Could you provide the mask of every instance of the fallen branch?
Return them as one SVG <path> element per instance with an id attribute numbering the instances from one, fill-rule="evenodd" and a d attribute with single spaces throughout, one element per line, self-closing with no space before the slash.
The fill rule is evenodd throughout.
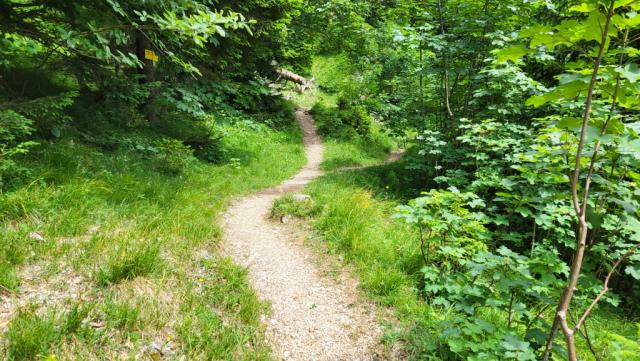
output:
<path id="1" fill-rule="evenodd" d="M 283 78 L 296 84 L 299 92 L 303 93 L 312 86 L 314 82 L 314 78 L 310 79 L 307 79 L 286 69 L 281 68 L 276 71 L 279 74 L 279 78 Z"/>

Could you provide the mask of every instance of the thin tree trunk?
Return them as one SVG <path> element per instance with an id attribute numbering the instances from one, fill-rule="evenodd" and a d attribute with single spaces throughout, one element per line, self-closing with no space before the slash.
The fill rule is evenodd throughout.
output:
<path id="1" fill-rule="evenodd" d="M 145 58 L 145 50 L 151 50 L 152 46 L 151 42 L 147 36 L 141 31 L 139 31 L 136 41 L 136 50 L 138 58 L 143 66 L 139 69 L 139 73 L 143 76 L 139 83 L 144 84 L 150 83 L 155 81 L 155 66 L 153 60 Z M 157 121 L 157 114 L 155 108 L 155 103 L 157 96 L 157 90 L 152 89 L 148 98 L 142 108 L 148 120 L 151 122 Z"/>
<path id="2" fill-rule="evenodd" d="M 420 104 L 421 108 L 421 112 L 424 112 L 424 91 L 423 84 L 424 86 L 423 57 L 423 42 L 421 39 L 419 47 L 419 61 L 420 65 L 419 84 Z"/>
<path id="3" fill-rule="evenodd" d="M 443 47 L 442 55 L 443 61 L 443 82 L 444 100 L 444 104 L 447 116 L 449 120 L 453 120 L 454 116 L 452 111 L 450 98 L 451 96 L 450 92 L 449 79 L 449 65 L 448 54 L 446 48 L 447 47 Z M 440 29 L 441 34 L 444 40 L 446 33 L 445 23 L 444 18 L 444 7 L 443 0 L 438 0 L 437 4 L 439 17 Z"/>
<path id="4" fill-rule="evenodd" d="M 572 261 L 570 273 L 567 285 L 560 299 L 556 314 L 557 320 L 565 337 L 567 345 L 568 359 L 572 361 L 577 361 L 577 353 L 575 343 L 575 330 L 571 329 L 567 320 L 567 314 L 577 287 L 578 279 L 580 275 L 585 255 L 588 226 L 586 219 L 587 200 L 589 188 L 589 180 L 590 174 L 585 182 L 582 199 L 578 196 L 578 187 L 580 182 L 581 160 L 586 140 L 587 129 L 590 121 L 594 94 L 600 68 L 609 33 L 611 22 L 615 8 L 615 1 L 611 0 L 601 38 L 598 55 L 594 62 L 594 67 L 586 99 L 582 125 L 571 184 L 573 206 L 579 223 L 578 228 L 576 250 Z"/>

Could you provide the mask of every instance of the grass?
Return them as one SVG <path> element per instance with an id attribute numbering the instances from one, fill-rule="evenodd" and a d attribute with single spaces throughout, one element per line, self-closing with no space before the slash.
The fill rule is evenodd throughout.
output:
<path id="1" fill-rule="evenodd" d="M 383 162 L 389 153 L 395 146 L 394 141 L 382 131 L 378 124 L 372 124 L 371 134 L 367 136 L 339 137 L 325 137 L 324 141 L 325 149 L 324 160 L 320 167 L 324 170 L 329 171 L 345 167 L 369 166 Z M 295 103 L 300 107 L 310 109 L 317 104 L 337 112 L 338 93 L 353 88 L 353 69 L 349 66 L 348 61 L 343 55 L 315 57 L 312 66 L 311 73 L 317 84 L 303 94 L 289 91 Z M 320 127 L 322 121 L 321 117 L 316 116 L 315 121 Z"/>
<path id="2" fill-rule="evenodd" d="M 311 71 L 311 76 L 315 79 L 314 86 L 303 94 L 296 92 L 292 87 L 288 89 L 286 93 L 300 107 L 308 109 L 312 108 L 316 103 L 320 103 L 327 107 L 333 107 L 337 106 L 338 97 L 337 93 L 342 89 L 349 87 L 353 80 L 347 59 L 343 56 L 316 56 L 313 61 Z"/>
<path id="3" fill-rule="evenodd" d="M 217 221 L 231 197 L 243 195 L 278 183 L 294 174 L 305 162 L 300 131 L 293 125 L 277 130 L 253 122 L 222 125 L 225 151 L 231 163 L 218 165 L 191 161 L 180 175 L 163 172 L 141 154 L 125 149 L 104 151 L 68 138 L 43 145 L 22 162 L 33 173 L 33 180 L 0 195 L 0 288 L 14 292 L 26 287 L 53 295 L 45 304 L 35 302 L 28 314 L 20 311 L 12 319 L 0 345 L 0 359 L 31 360 L 50 355 L 59 359 L 138 359 L 152 341 L 171 346 L 174 356 L 189 359 L 268 359 L 269 350 L 263 339 L 259 317 L 266 309 L 249 288 L 244 271 L 217 253 L 222 233 Z M 29 233 L 38 231 L 43 235 L 44 241 L 29 238 Z M 71 300 L 75 290 L 82 295 L 80 300 Z M 54 313 L 60 317 L 46 316 Z"/>
<path id="4" fill-rule="evenodd" d="M 325 155 L 321 167 L 324 170 L 334 170 L 346 167 L 369 166 L 381 163 L 385 160 L 389 152 L 393 148 L 393 144 L 387 137 L 381 136 L 373 136 L 370 138 L 365 138 L 359 137 L 352 140 L 338 139 L 334 139 L 330 138 L 325 140 Z"/>
<path id="5" fill-rule="evenodd" d="M 13 292 L 17 292 L 20 282 L 20 281 L 15 271 L 13 266 L 7 263 L 3 262 L 4 263 L 0 263 L 0 293 Z"/>
<path id="6" fill-rule="evenodd" d="M 151 274 L 160 268 L 162 261 L 160 257 L 160 249 L 158 244 L 146 244 L 134 249 L 127 247 L 117 251 L 113 258 L 108 260 L 107 267 L 99 269 L 95 274 L 96 282 L 99 286 L 108 286 L 115 283 L 140 276 L 146 276 Z"/>
<path id="7" fill-rule="evenodd" d="M 52 316 L 43 317 L 38 315 L 32 310 L 23 310 L 18 313 L 13 320 L 10 327 L 4 336 L 9 345 L 8 359 L 17 361 L 28 360 L 33 360 L 40 356 L 44 356 L 50 348 L 60 339 L 59 334 Z"/>

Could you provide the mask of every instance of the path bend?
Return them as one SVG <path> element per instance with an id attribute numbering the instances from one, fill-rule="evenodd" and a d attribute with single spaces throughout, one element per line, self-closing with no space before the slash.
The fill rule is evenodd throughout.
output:
<path id="1" fill-rule="evenodd" d="M 366 361 L 379 359 L 377 347 L 381 332 L 373 308 L 358 301 L 357 281 L 346 274 L 339 279 L 329 278 L 322 275 L 310 251 L 301 245 L 303 241 L 294 235 L 284 226 L 269 219 L 270 210 L 275 199 L 284 193 L 300 191 L 312 180 L 322 175 L 319 167 L 323 157 L 324 148 L 311 116 L 304 110 L 297 110 L 296 118 L 303 132 L 303 137 L 308 163 L 296 176 L 278 186 L 234 202 L 224 216 L 225 249 L 238 265 L 247 267 L 250 283 L 261 299 L 269 301 L 272 307 L 272 313 L 263 320 L 266 325 L 266 337 L 273 350 L 273 356 L 281 360 L 300 361 Z"/>

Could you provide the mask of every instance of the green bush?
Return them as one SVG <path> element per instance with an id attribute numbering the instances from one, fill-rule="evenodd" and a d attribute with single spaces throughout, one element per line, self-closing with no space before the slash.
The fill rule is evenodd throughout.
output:
<path id="1" fill-rule="evenodd" d="M 344 139 L 352 139 L 358 136 L 366 137 L 371 135 L 372 131 L 372 118 L 362 106 L 356 105 L 350 105 L 342 100 L 337 108 L 329 108 L 321 103 L 317 103 L 312 107 L 311 112 L 318 126 L 319 132 L 325 136 Z"/>
<path id="2" fill-rule="evenodd" d="M 196 118 L 188 115 L 177 113 L 172 113 L 162 118 L 156 123 L 152 124 L 153 130 L 169 138 L 180 140 L 184 144 L 193 149 L 193 155 L 202 160 L 213 163 L 220 163 L 226 160 L 225 151 L 223 145 L 223 135 L 214 124 L 216 120 L 209 115 Z"/>
<path id="3" fill-rule="evenodd" d="M 350 129 L 354 130 L 361 136 L 366 136 L 371 133 L 372 119 L 371 117 L 364 108 L 364 107 L 356 105 L 357 106 L 349 106 L 341 110 L 339 114 L 343 125 Z"/>
<path id="4" fill-rule="evenodd" d="M 337 136 L 339 132 L 342 127 L 342 121 L 337 112 L 321 103 L 317 103 L 311 108 L 311 113 L 313 116 L 318 128 L 318 130 L 322 135 L 327 136 Z"/>
<path id="5" fill-rule="evenodd" d="M 155 164 L 157 169 L 162 172 L 170 174 L 178 174 L 183 172 L 194 159 L 193 156 L 193 150 L 188 146 L 184 145 L 180 140 L 165 138 L 155 143 L 154 146 L 157 150 L 155 157 Z"/>
<path id="6" fill-rule="evenodd" d="M 43 97 L 19 103 L 15 107 L 16 112 L 32 120 L 35 128 L 38 132 L 40 136 L 44 138 L 59 137 L 62 129 L 65 126 L 71 121 L 71 117 L 67 116 L 66 109 L 75 103 L 75 99 L 79 94 L 74 91 L 62 93 L 58 95 Z"/>
<path id="7" fill-rule="evenodd" d="M 29 149 L 38 143 L 25 140 L 34 130 L 32 127 L 33 121 L 12 110 L 0 111 L 0 191 L 5 188 L 7 183 L 13 178 L 19 177 L 27 173 L 26 169 L 20 166 L 15 160 L 16 156 L 27 153 Z"/>

